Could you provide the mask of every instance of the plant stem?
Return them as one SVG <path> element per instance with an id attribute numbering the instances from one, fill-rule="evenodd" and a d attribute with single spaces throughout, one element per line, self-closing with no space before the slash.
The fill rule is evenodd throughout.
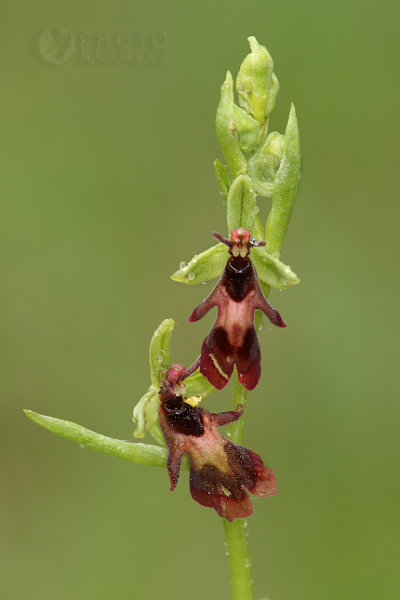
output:
<path id="1" fill-rule="evenodd" d="M 247 539 L 247 519 L 237 519 L 231 523 L 224 518 L 223 521 L 225 536 L 225 540 L 229 563 L 232 595 L 232 600 L 253 600 L 253 596 L 251 568 L 251 560 L 248 548 Z M 240 446 L 243 442 L 244 427 L 247 404 L 247 390 L 241 385 L 235 372 L 233 385 L 232 400 L 232 410 L 234 410 L 239 403 L 243 408 L 243 414 L 241 418 L 229 426 L 228 435 L 229 439 Z M 256 311 L 255 318 L 255 327 L 258 332 L 261 324 L 262 316 L 260 311 Z M 264 295 L 268 296 L 269 288 Z"/>
<path id="2" fill-rule="evenodd" d="M 244 519 L 237 519 L 231 523 L 223 517 L 223 522 L 225 534 L 225 540 L 229 563 L 232 596 L 232 600 L 253 600 L 252 578 L 251 571 L 251 561 L 248 550 L 246 536 L 247 521 Z"/>
<path id="3" fill-rule="evenodd" d="M 237 519 L 231 523 L 224 518 L 223 521 L 225 536 L 225 542 L 228 556 L 230 573 L 232 600 L 253 600 L 252 580 L 251 569 L 251 561 L 248 549 L 246 534 L 247 521 L 244 519 Z M 228 436 L 231 441 L 240 445 L 243 440 L 243 432 L 245 415 L 247 404 L 247 390 L 241 385 L 235 371 L 232 398 L 232 409 L 234 410 L 239 403 L 243 406 L 243 414 L 241 418 L 229 426 Z"/>

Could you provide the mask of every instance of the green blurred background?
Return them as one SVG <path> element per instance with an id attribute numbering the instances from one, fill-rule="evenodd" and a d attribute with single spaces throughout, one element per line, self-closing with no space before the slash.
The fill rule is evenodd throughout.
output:
<path id="1" fill-rule="evenodd" d="M 215 113 L 226 69 L 235 75 L 248 50 L 247 37 L 252 34 L 271 51 L 281 89 L 270 127 L 283 133 L 291 100 L 296 105 L 302 139 L 303 177 L 282 257 L 301 278 L 300 286 L 269 296 L 289 326 L 284 330 L 265 328 L 261 336 L 263 379 L 251 396 L 244 442 L 275 469 L 279 490 L 277 497 L 255 501 L 249 526 L 256 599 L 266 595 L 273 600 L 397 600 L 400 596 L 399 533 L 400 515 L 398 367 L 398 178 L 399 144 L 398 8 L 386 1 L 283 2 L 169 2 L 85 1 L 79 7 L 63 0 L 13 3 L 3 0 L 0 39 L 2 60 L 0 267 L 1 360 L 0 449 L 0 596 L 6 600 L 93 598 L 229 599 L 229 577 L 220 518 L 190 499 L 186 472 L 171 494 L 166 471 L 127 463 L 77 447 L 32 424 L 22 413 L 23 408 L 70 420 L 110 436 L 132 439 L 131 409 L 149 386 L 148 347 L 151 335 L 164 317 L 178 322 L 173 338 L 173 360 L 191 364 L 213 319 L 211 315 L 196 325 L 186 319 L 211 288 L 183 286 L 168 279 L 179 263 L 211 245 L 211 229 L 226 234 L 224 211 L 211 164 L 221 156 L 214 133 Z M 69 48 L 70 54 L 51 54 L 43 28 L 66 28 L 67 32 L 55 48 Z M 229 406 L 229 390 L 206 400 L 206 407 L 220 412 Z M 118 45 L 142 51 L 118 64 L 109 59 Z"/>

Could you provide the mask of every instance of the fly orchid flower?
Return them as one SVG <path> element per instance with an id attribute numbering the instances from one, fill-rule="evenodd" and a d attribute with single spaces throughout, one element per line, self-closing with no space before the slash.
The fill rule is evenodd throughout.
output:
<path id="1" fill-rule="evenodd" d="M 265 497 L 276 493 L 276 481 L 272 469 L 265 467 L 261 459 L 257 454 L 226 439 L 218 431 L 218 427 L 238 420 L 242 414 L 242 409 L 238 405 L 237 410 L 220 413 L 213 413 L 198 407 L 199 397 L 186 399 L 183 395 L 184 386 L 181 379 L 185 376 L 185 368 L 181 365 L 177 364 L 170 367 L 159 393 L 160 400 L 159 421 L 168 449 L 167 466 L 171 484 L 171 491 L 175 490 L 179 477 L 181 461 L 186 452 L 188 456 L 190 475 L 190 490 L 193 499 L 203 506 L 214 508 L 220 517 L 224 517 L 229 521 L 250 516 L 253 512 L 253 506 L 245 488 L 257 497 Z"/>
<path id="2" fill-rule="evenodd" d="M 251 247 L 265 246 L 266 242 L 252 239 L 248 230 L 240 227 L 232 231 L 230 241 L 214 231 L 212 236 L 228 246 L 230 255 L 220 280 L 207 298 L 194 310 L 189 319 L 190 322 L 198 321 L 214 306 L 218 307 L 217 317 L 209 334 L 203 342 L 199 361 L 201 374 L 205 376 L 215 388 L 222 389 L 227 383 L 236 365 L 239 380 L 246 389 L 251 390 L 255 388 L 259 380 L 261 372 L 260 359 L 260 350 L 254 322 L 254 311 L 259 308 L 275 326 L 286 327 L 278 311 L 269 304 L 261 289 L 256 272 L 249 256 Z"/>

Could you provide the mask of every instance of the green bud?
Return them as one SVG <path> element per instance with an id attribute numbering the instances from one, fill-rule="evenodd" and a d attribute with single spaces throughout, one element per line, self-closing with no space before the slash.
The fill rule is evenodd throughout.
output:
<path id="1" fill-rule="evenodd" d="M 271 115 L 275 108 L 276 103 L 276 99 L 279 91 L 279 82 L 274 72 L 272 75 L 271 82 L 268 92 L 267 102 L 265 114 L 266 119 Z"/>
<path id="2" fill-rule="evenodd" d="M 230 72 L 228 72 L 224 83 L 221 88 L 221 93 L 220 102 L 217 110 L 216 119 L 216 132 L 218 141 L 228 166 L 232 178 L 236 178 L 240 174 L 244 174 L 247 172 L 246 161 L 239 144 L 239 137 L 234 123 L 233 116 L 234 99 L 233 90 L 233 80 Z"/>
<path id="3" fill-rule="evenodd" d="M 275 101 L 279 86 L 276 77 L 273 80 L 273 62 L 271 57 L 266 48 L 257 43 L 256 37 L 249 37 L 248 40 L 251 48 L 251 52 L 244 60 L 240 68 L 236 81 L 236 87 L 240 100 L 241 107 L 245 109 L 247 113 L 260 123 L 267 119 L 274 107 Z"/>
<path id="4" fill-rule="evenodd" d="M 234 103 L 232 113 L 234 125 L 239 136 L 239 144 L 243 152 L 248 152 L 254 149 L 256 145 L 260 142 L 261 130 L 259 122 L 252 118 L 243 108 L 240 108 Z"/>
<path id="5" fill-rule="evenodd" d="M 224 166 L 216 159 L 213 164 L 214 164 L 215 173 L 217 178 L 221 194 L 223 195 L 226 201 L 229 191 L 231 183 L 228 173 Z"/>
<path id="6" fill-rule="evenodd" d="M 264 197 L 271 197 L 276 174 L 280 165 L 284 150 L 284 136 L 276 132 L 271 132 L 266 138 L 260 147 L 248 161 L 248 168 L 251 179 L 255 189 L 258 194 Z"/>
<path id="7" fill-rule="evenodd" d="M 265 251 L 265 247 L 256 247 L 251 249 L 251 259 L 256 270 L 260 283 L 277 289 L 282 290 L 296 284 L 300 281 L 296 274 L 292 272 L 291 268 L 272 255 Z"/>
<path id="8" fill-rule="evenodd" d="M 220 243 L 197 255 L 188 263 L 180 263 L 180 269 L 171 276 L 171 279 L 175 281 L 190 284 L 196 284 L 205 282 L 216 277 L 220 276 L 227 260 L 228 256 L 226 244 Z"/>
<path id="9" fill-rule="evenodd" d="M 241 175 L 233 181 L 227 199 L 227 226 L 229 232 L 239 227 L 243 227 L 250 231 L 251 235 L 254 235 L 254 225 L 256 217 L 259 211 L 256 201 L 256 195 L 251 180 L 248 176 Z"/>

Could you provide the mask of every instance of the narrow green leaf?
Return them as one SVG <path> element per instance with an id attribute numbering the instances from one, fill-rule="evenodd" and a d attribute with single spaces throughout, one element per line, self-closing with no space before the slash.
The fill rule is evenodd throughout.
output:
<path id="1" fill-rule="evenodd" d="M 129 442 L 108 437 L 94 432 L 75 423 L 47 416 L 41 415 L 29 410 L 25 410 L 26 415 L 34 422 L 48 430 L 62 437 L 88 448 L 128 461 L 139 464 L 145 464 L 162 467 L 166 467 L 167 449 L 156 446 L 135 442 Z"/>
<path id="2" fill-rule="evenodd" d="M 172 280 L 188 284 L 196 284 L 205 282 L 216 277 L 220 276 L 228 258 L 229 258 L 227 245 L 220 243 L 197 255 L 188 263 L 181 263 L 180 269 L 171 276 Z"/>

